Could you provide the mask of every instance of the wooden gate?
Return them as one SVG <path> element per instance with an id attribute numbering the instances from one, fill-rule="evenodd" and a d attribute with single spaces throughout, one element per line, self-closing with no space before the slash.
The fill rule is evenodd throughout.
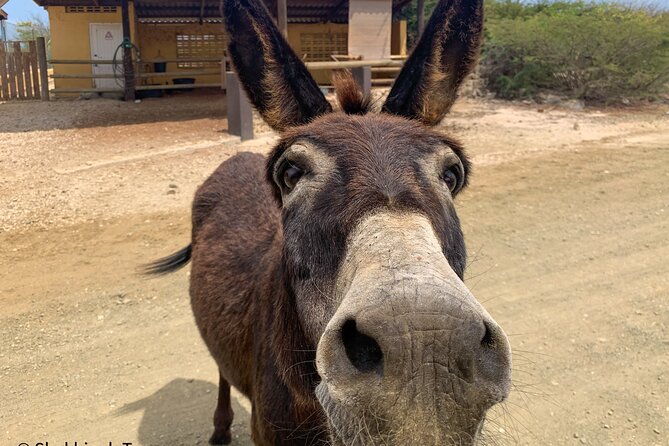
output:
<path id="1" fill-rule="evenodd" d="M 36 41 L 23 42 L 19 41 L 0 41 L 0 99 L 4 100 L 29 99 L 49 100 L 45 40 L 39 37 Z"/>

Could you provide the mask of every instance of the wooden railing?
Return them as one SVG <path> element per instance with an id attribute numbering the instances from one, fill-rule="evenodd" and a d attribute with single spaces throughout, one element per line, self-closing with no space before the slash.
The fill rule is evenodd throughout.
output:
<path id="1" fill-rule="evenodd" d="M 223 88 L 224 84 L 222 82 L 186 84 L 164 84 L 154 85 L 141 83 L 151 79 L 159 79 L 178 78 L 198 76 L 217 76 L 222 79 L 223 74 L 220 68 L 182 71 L 160 72 L 147 72 L 142 70 L 143 65 L 158 63 L 222 63 L 221 58 L 209 57 L 173 59 L 138 59 L 133 61 L 135 67 L 136 91 L 165 90 L 173 90 L 199 88 Z M 124 76 L 122 70 L 122 60 L 60 59 L 53 59 L 49 61 L 52 65 L 80 65 L 84 66 L 105 65 L 116 65 L 120 68 L 118 73 L 104 74 L 95 74 L 91 72 L 71 73 L 64 74 L 56 73 L 50 76 L 54 79 L 116 79 L 120 81 L 119 87 L 107 88 L 88 87 L 68 88 L 55 88 L 50 91 L 56 95 L 63 94 L 90 93 L 102 93 L 123 92 L 123 86 Z"/>
<path id="2" fill-rule="evenodd" d="M 305 62 L 306 67 L 311 71 L 350 69 L 355 80 L 365 94 L 369 94 L 373 85 L 390 85 L 395 77 L 378 79 L 372 79 L 373 71 L 386 74 L 397 74 L 404 64 L 404 56 L 401 60 L 395 59 L 373 60 L 348 60 L 313 62 Z M 226 72 L 227 93 L 228 133 L 238 136 L 243 140 L 253 139 L 253 117 L 252 108 L 234 73 Z"/>
<path id="3" fill-rule="evenodd" d="M 181 59 L 161 59 L 135 60 L 135 78 L 138 82 L 135 90 L 139 91 L 156 90 L 173 90 L 199 88 L 225 88 L 225 72 L 220 69 L 207 69 L 183 71 L 155 72 L 146 72 L 141 70 L 143 65 L 158 63 L 204 63 L 219 62 L 222 66 L 226 63 L 218 58 L 208 57 L 201 58 Z M 307 62 L 305 64 L 310 71 L 350 69 L 366 91 L 374 85 L 391 85 L 394 76 L 377 79 L 372 79 L 372 73 L 393 74 L 399 72 L 404 63 L 403 56 L 396 56 L 390 59 L 372 60 L 350 60 Z M 219 82 L 171 85 L 162 84 L 158 85 L 141 84 L 148 79 L 165 79 L 195 76 L 217 76 L 222 80 Z M 68 73 L 50 75 L 54 79 L 117 79 L 123 82 L 123 75 L 120 71 L 116 74 Z M 53 59 L 49 61 L 52 65 L 91 65 L 117 64 L 121 67 L 121 61 L 107 60 L 73 59 Z M 123 87 L 120 85 L 116 88 L 57 88 L 52 90 L 53 94 L 68 93 L 98 93 L 123 91 Z"/>

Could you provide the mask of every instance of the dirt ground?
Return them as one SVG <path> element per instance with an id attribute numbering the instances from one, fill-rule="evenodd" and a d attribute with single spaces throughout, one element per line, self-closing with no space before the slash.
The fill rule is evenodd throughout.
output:
<path id="1" fill-rule="evenodd" d="M 13 445 L 49 441 L 51 446 L 77 441 L 81 444 L 205 445 L 217 396 L 217 370 L 198 335 L 189 306 L 187 269 L 156 280 L 137 276 L 135 267 L 184 246 L 190 237 L 189 204 L 195 189 L 221 161 L 240 150 L 267 151 L 275 139 L 269 133 L 243 145 L 227 134 L 223 97 L 196 95 L 126 104 L 110 100 L 0 104 L 0 444 Z M 539 106 L 467 99 L 459 102 L 443 126 L 468 146 L 475 168 L 470 187 L 457 201 L 472 260 L 466 277 L 469 287 L 510 336 L 514 357 L 514 390 L 508 402 L 491 412 L 488 425 L 492 444 L 553 445 L 598 444 L 668 445 L 669 433 L 669 106 L 576 111 Z M 249 445 L 249 403 L 235 393 L 234 445 Z"/>

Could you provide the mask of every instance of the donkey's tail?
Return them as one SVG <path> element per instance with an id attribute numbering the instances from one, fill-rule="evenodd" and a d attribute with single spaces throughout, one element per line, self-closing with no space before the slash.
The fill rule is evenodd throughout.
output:
<path id="1" fill-rule="evenodd" d="M 178 251 L 168 256 L 145 265 L 140 268 L 140 273 L 148 275 L 163 275 L 177 270 L 183 267 L 190 261 L 192 252 L 192 246 L 190 243 L 189 245 Z"/>

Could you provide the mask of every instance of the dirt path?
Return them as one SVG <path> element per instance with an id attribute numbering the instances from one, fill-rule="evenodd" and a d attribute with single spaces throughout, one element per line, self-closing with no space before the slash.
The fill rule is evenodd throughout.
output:
<path id="1" fill-rule="evenodd" d="M 145 116 L 142 123 L 113 122 L 114 110 L 88 108 L 86 129 L 60 124 L 56 117 L 73 113 L 76 103 L 63 105 L 43 124 L 11 132 L 6 112 L 37 113 L 41 104 L 0 104 L 0 223 L 0 444 L 86 442 L 90 445 L 127 442 L 148 445 L 207 444 L 216 397 L 216 370 L 194 326 L 187 294 L 188 271 L 149 281 L 134 274 L 136 266 L 186 244 L 190 227 L 188 205 L 194 189 L 220 161 L 240 149 L 265 151 L 272 142 L 271 136 L 239 147 L 219 131 L 225 124 L 220 115 L 192 119 L 180 114 L 165 133 L 166 123 L 150 117 L 150 106 L 135 113 Z M 578 113 L 464 100 L 447 123 L 473 152 L 476 170 L 470 188 L 458 202 L 472 261 L 466 279 L 473 292 L 512 337 L 515 389 L 508 403 L 491 414 L 488 429 L 499 444 L 669 444 L 669 185 L 669 117 L 664 110 Z M 248 445 L 248 402 L 236 395 L 235 445 Z M 131 128 L 135 131 L 130 145 L 125 138 Z"/>

